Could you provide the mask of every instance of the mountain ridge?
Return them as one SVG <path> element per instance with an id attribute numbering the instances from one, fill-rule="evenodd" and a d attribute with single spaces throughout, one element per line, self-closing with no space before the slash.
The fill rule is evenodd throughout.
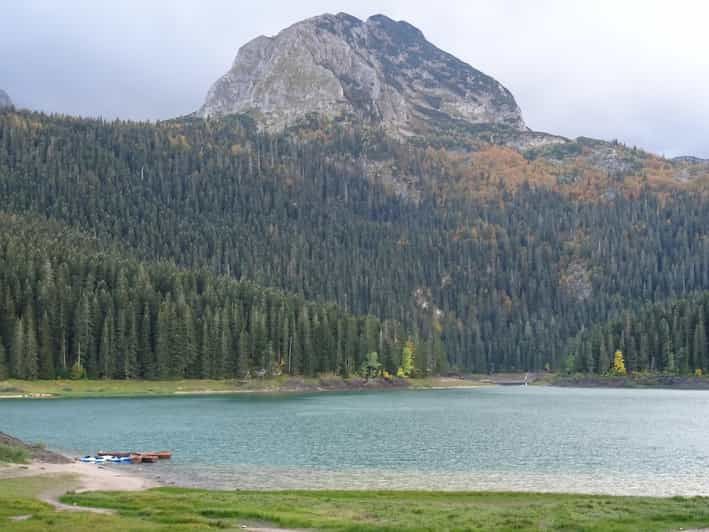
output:
<path id="1" fill-rule="evenodd" d="M 9 107 L 13 106 L 13 103 L 8 94 L 2 89 L 0 89 L 0 108 Z"/>
<path id="2" fill-rule="evenodd" d="M 383 15 L 375 15 L 364 21 L 344 13 L 316 16 L 293 24 L 273 37 L 260 36 L 241 46 L 229 71 L 214 83 L 197 115 L 207 117 L 249 112 L 268 130 L 279 130 L 312 112 L 336 118 L 352 116 L 359 120 L 384 126 L 401 134 L 410 135 L 448 124 L 499 124 L 517 131 L 527 131 L 521 112 L 511 92 L 496 80 L 431 44 L 419 29 L 406 22 L 393 20 Z"/>

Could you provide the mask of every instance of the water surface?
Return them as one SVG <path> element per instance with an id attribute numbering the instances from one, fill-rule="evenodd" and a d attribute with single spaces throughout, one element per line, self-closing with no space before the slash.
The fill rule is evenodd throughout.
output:
<path id="1" fill-rule="evenodd" d="M 133 466 L 165 482 L 219 488 L 375 488 L 478 489 L 597 492 L 628 494 L 709 494 L 709 393 L 703 391 L 578 389 L 542 387 L 493 387 L 476 389 L 287 395 L 254 395 L 42 400 L 3 400 L 0 404 L 0 430 L 79 455 L 102 449 L 174 450 L 174 460 L 154 465 Z"/>

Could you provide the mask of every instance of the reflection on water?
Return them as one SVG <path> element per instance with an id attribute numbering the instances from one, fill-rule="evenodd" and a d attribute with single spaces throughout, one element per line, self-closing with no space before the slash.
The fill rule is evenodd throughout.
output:
<path id="1" fill-rule="evenodd" d="M 565 491 L 658 495 L 709 495 L 709 392 L 670 390 L 594 390 L 547 388 L 492 387 L 480 389 L 326 394 L 58 400 L 47 401 L 3 400 L 0 404 L 0 430 L 79 455 L 103 449 L 149 450 L 170 449 L 175 453 L 172 462 L 131 467 L 167 483 L 216 488 L 354 488 Z"/>

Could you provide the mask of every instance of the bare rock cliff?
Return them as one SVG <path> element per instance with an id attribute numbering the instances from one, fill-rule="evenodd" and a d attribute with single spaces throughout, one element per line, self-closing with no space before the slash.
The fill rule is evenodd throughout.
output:
<path id="1" fill-rule="evenodd" d="M 397 22 L 379 14 L 364 21 L 342 13 L 337 15 L 323 15 L 296 23 L 273 37 L 258 37 L 240 48 L 231 69 L 212 86 L 203 105 L 196 113 L 202 117 L 219 116 L 238 113 L 250 113 L 265 129 L 278 130 L 311 113 L 334 117 L 345 116 L 386 127 L 404 134 L 415 133 L 446 125 L 450 122 L 505 125 L 520 131 L 527 131 L 520 110 L 511 93 L 496 80 L 432 45 L 418 29 L 405 22 Z"/>
<path id="2" fill-rule="evenodd" d="M 8 95 L 4 90 L 0 89 L 0 108 L 7 107 L 9 107 L 13 105 L 11 100 Z"/>

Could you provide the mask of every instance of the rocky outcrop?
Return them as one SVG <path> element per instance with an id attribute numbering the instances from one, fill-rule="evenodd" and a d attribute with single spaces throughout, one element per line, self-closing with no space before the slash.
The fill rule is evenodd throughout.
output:
<path id="1" fill-rule="evenodd" d="M 0 108 L 9 107 L 13 105 L 11 100 L 8 95 L 4 90 L 0 89 Z"/>
<path id="2" fill-rule="evenodd" d="M 213 85 L 197 114 L 203 117 L 220 116 L 238 113 L 250 113 L 265 129 L 278 130 L 312 113 L 333 117 L 349 117 L 369 123 L 379 124 L 405 135 L 456 124 L 498 124 L 522 131 L 526 130 L 520 110 L 511 93 L 496 80 L 432 45 L 418 29 L 405 22 L 392 20 L 379 14 L 364 21 L 342 13 L 337 15 L 323 15 L 296 23 L 273 37 L 258 37 L 241 47 L 230 70 Z"/>

